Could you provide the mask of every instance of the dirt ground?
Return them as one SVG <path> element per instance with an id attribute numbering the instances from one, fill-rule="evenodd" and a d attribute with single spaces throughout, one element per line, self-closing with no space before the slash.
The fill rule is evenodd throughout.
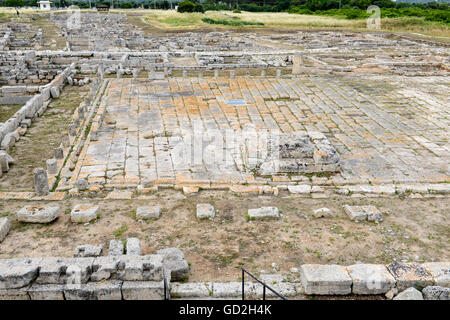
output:
<path id="1" fill-rule="evenodd" d="M 371 263 L 389 263 L 393 261 L 449 261 L 450 222 L 450 200 L 445 198 L 427 199 L 402 199 L 398 198 L 354 199 L 339 197 L 331 199 L 320 199 L 302 198 L 282 193 L 279 197 L 260 196 L 246 197 L 220 191 L 203 191 L 199 195 L 187 197 L 173 190 L 163 190 L 143 200 L 111 200 L 71 199 L 53 204 L 61 206 L 62 216 L 53 223 L 45 225 L 24 224 L 16 221 L 13 214 L 28 202 L 16 201 L 1 202 L 0 214 L 11 218 L 13 226 L 8 236 L 0 245 L 0 257 L 72 256 L 75 246 L 83 244 L 103 244 L 106 248 L 111 239 L 124 239 L 137 236 L 141 241 L 143 254 L 155 253 L 159 248 L 178 247 L 184 252 L 191 268 L 190 281 L 236 281 L 240 275 L 240 266 L 257 273 L 263 270 L 272 272 L 272 263 L 279 265 L 281 272 L 288 273 L 290 268 L 306 263 L 334 263 L 346 265 L 358 262 Z M 362 205 L 374 204 L 385 214 L 381 224 L 352 222 L 346 217 L 342 208 L 344 204 Z M 91 224 L 75 224 L 70 222 L 70 208 L 79 203 L 95 203 L 100 205 L 100 218 Z M 262 206 L 277 206 L 283 215 L 282 219 L 275 221 L 246 221 L 247 209 Z M 159 220 L 139 221 L 135 218 L 136 206 L 161 204 L 163 211 Z M 211 221 L 198 221 L 195 215 L 196 203 L 212 203 L 218 211 L 215 219 Z M 314 218 L 313 210 L 323 207 L 329 208 L 338 215 L 332 218 Z"/>
<path id="2" fill-rule="evenodd" d="M 34 120 L 26 133 L 8 152 L 16 160 L 16 164 L 11 165 L 11 170 L 0 178 L 0 191 L 33 191 L 33 169 L 40 167 L 45 168 L 45 160 L 53 158 L 54 150 L 60 143 L 61 132 L 66 131 L 74 111 L 84 99 L 89 90 L 89 85 L 81 87 L 67 86 L 62 90 L 60 98 L 52 100 L 47 110 L 41 117 Z"/>

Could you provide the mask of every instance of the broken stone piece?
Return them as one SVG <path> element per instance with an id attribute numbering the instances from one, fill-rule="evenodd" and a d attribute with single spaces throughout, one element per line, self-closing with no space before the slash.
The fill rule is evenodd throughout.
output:
<path id="1" fill-rule="evenodd" d="M 17 212 L 17 216 L 18 220 L 22 222 L 35 223 L 49 223 L 53 221 L 59 217 L 60 213 L 60 206 L 38 206 L 30 205 L 24 207 Z"/>
<path id="2" fill-rule="evenodd" d="M 84 204 L 78 204 L 72 209 L 71 214 L 71 220 L 72 222 L 81 223 L 86 223 L 96 219 L 98 214 L 99 206 L 88 205 Z"/>

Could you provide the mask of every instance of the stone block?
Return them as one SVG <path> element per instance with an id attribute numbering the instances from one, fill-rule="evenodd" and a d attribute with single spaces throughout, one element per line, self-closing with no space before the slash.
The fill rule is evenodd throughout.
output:
<path id="1" fill-rule="evenodd" d="M 41 260 L 39 274 L 36 280 L 36 284 L 73 284 L 86 283 L 89 279 L 92 272 L 92 264 L 95 258 L 73 258 L 51 257 L 46 257 Z"/>
<path id="2" fill-rule="evenodd" d="M 4 240 L 8 233 L 10 229 L 11 225 L 7 217 L 2 217 L 4 218 L 0 218 L 0 243 Z"/>
<path id="3" fill-rule="evenodd" d="M 215 211 L 214 207 L 210 204 L 197 204 L 197 212 L 196 214 L 198 219 L 213 219 L 215 216 Z"/>
<path id="4" fill-rule="evenodd" d="M 64 291 L 64 295 L 66 300 L 121 300 L 122 298 L 121 285 L 122 287 L 122 281 L 112 280 L 113 281 L 91 282 L 85 284 L 77 285 L 69 285 L 65 287 Z"/>
<path id="5" fill-rule="evenodd" d="M 414 287 L 420 289 L 425 287 L 434 285 L 433 275 L 424 267 L 422 265 L 414 263 L 403 263 L 393 262 L 386 267 L 393 276 L 396 281 L 397 287 L 399 291 L 406 290 L 407 288 Z"/>
<path id="6" fill-rule="evenodd" d="M 33 284 L 27 291 L 32 301 L 33 300 L 64 300 L 64 295 L 63 293 L 64 289 L 64 285 L 53 284 L 45 285 Z"/>
<path id="7" fill-rule="evenodd" d="M 42 259 L 40 258 L 15 258 L 13 259 L 0 259 L 0 289 L 22 288 L 28 285 L 35 280 L 38 274 L 39 270 L 39 265 Z"/>
<path id="8" fill-rule="evenodd" d="M 99 209 L 99 206 L 84 204 L 78 204 L 72 209 L 71 214 L 71 221 L 77 223 L 86 223 L 95 220 L 97 217 Z"/>
<path id="9" fill-rule="evenodd" d="M 422 293 L 425 300 L 450 300 L 450 288 L 439 286 L 428 286 L 422 290 Z"/>
<path id="10" fill-rule="evenodd" d="M 372 205 L 362 206 L 356 206 L 344 205 L 344 210 L 351 220 L 359 222 L 365 221 L 380 222 L 383 220 L 382 214 L 381 213 L 376 207 Z"/>
<path id="11" fill-rule="evenodd" d="M 351 293 L 352 279 L 348 273 L 346 268 L 342 266 L 336 265 L 305 264 L 300 267 L 301 282 L 306 294 L 317 295 L 346 295 Z"/>
<path id="12" fill-rule="evenodd" d="M 118 279 L 126 281 L 159 281 L 163 280 L 164 276 L 163 260 L 163 256 L 159 255 L 150 255 L 142 256 L 130 255 L 125 255 L 120 257 L 119 267 L 118 272 Z"/>
<path id="13" fill-rule="evenodd" d="M 92 267 L 92 273 L 90 279 L 92 281 L 99 281 L 111 279 L 117 279 L 118 275 L 117 274 L 119 267 L 120 260 L 120 256 L 105 256 L 103 257 L 99 257 L 95 258 Z"/>
<path id="14" fill-rule="evenodd" d="M 352 290 L 353 294 L 365 295 L 368 294 L 383 294 L 387 292 L 392 288 L 395 287 L 395 280 L 389 272 L 384 265 L 368 264 L 356 264 L 347 267 L 348 272 L 353 282 L 353 286 Z"/>
<path id="15" fill-rule="evenodd" d="M 60 213 L 60 206 L 43 206 L 29 205 L 24 207 L 17 212 L 17 219 L 22 222 L 35 223 L 49 223 L 53 221 L 59 217 Z"/>
<path id="16" fill-rule="evenodd" d="M 83 245 L 77 246 L 74 253 L 74 257 L 97 257 L 101 255 L 103 250 L 103 245 L 96 246 L 87 244 L 88 245 Z"/>
<path id="17" fill-rule="evenodd" d="M 126 244 L 126 254 L 129 255 L 141 255 L 141 249 L 140 240 L 137 238 L 128 238 Z"/>
<path id="18" fill-rule="evenodd" d="M 431 274 L 437 286 L 450 287 L 450 262 L 432 262 L 428 263 L 423 263 L 422 266 L 428 270 Z"/>
<path id="19" fill-rule="evenodd" d="M 164 281 L 124 281 L 122 285 L 122 295 L 124 300 L 164 300 Z M 166 289 L 169 290 L 169 288 Z"/>
<path id="20" fill-rule="evenodd" d="M 295 194 L 310 194 L 311 192 L 311 185 L 289 185 L 288 188 L 289 192 Z"/>
<path id="21" fill-rule="evenodd" d="M 219 298 L 237 298 L 242 296 L 242 282 L 226 282 L 220 283 L 216 282 L 212 284 L 212 296 Z M 246 295 L 255 295 L 256 293 L 255 288 L 255 284 L 247 281 L 244 285 L 245 287 L 245 291 Z"/>
<path id="22" fill-rule="evenodd" d="M 202 283 L 204 282 L 198 283 L 191 282 L 187 283 L 175 283 L 171 284 L 170 294 L 174 298 L 203 298 L 207 297 L 212 296 L 213 291 L 212 290 L 212 283 Z"/>
<path id="23" fill-rule="evenodd" d="M 136 213 L 136 218 L 139 219 L 157 219 L 160 217 L 161 211 L 161 206 L 156 205 L 158 206 L 141 206 L 137 208 Z"/>
<path id="24" fill-rule="evenodd" d="M 34 170 L 34 183 L 35 193 L 39 196 L 45 196 L 49 194 L 49 188 L 47 172 L 42 168 L 38 168 Z"/>
<path id="25" fill-rule="evenodd" d="M 176 281 L 182 281 L 187 279 L 189 274 L 189 266 L 186 260 L 182 251 L 177 248 L 165 248 L 167 249 L 158 250 L 156 253 L 163 256 L 164 266 L 168 273 L 170 271 L 171 280 Z"/>
<path id="26" fill-rule="evenodd" d="M 114 256 L 123 255 L 124 253 L 124 246 L 121 240 L 111 240 L 109 246 L 108 256 Z"/>
<path id="27" fill-rule="evenodd" d="M 248 218 L 251 220 L 258 219 L 256 220 L 265 219 L 279 219 L 281 216 L 277 207 L 260 207 L 262 208 L 249 209 L 248 212 Z"/>
<path id="28" fill-rule="evenodd" d="M 48 174 L 54 175 L 57 174 L 58 170 L 58 163 L 56 159 L 49 159 L 47 160 L 46 161 L 46 165 Z"/>
<path id="29" fill-rule="evenodd" d="M 393 300 L 423 300 L 423 298 L 422 293 L 413 287 L 411 287 L 401 292 L 395 297 L 394 296 Z"/>
<path id="30" fill-rule="evenodd" d="M 30 300 L 30 297 L 27 291 L 26 287 L 22 288 L 14 289 L 0 289 L 0 300 Z"/>

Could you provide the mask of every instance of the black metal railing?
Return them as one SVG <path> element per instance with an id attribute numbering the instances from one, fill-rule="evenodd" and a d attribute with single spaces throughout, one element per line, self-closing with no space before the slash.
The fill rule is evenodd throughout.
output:
<path id="1" fill-rule="evenodd" d="M 163 280 L 164 286 L 164 300 L 170 300 L 170 290 L 169 290 L 166 277 L 165 276 Z"/>
<path id="2" fill-rule="evenodd" d="M 266 288 L 270 290 L 272 292 L 277 296 L 283 300 L 287 300 L 287 298 L 286 298 L 267 285 L 263 282 L 261 281 L 252 274 L 243 268 L 242 269 L 242 300 L 245 300 L 245 274 L 247 274 L 256 281 L 263 286 L 263 295 L 262 297 L 264 301 L 266 297 Z"/>

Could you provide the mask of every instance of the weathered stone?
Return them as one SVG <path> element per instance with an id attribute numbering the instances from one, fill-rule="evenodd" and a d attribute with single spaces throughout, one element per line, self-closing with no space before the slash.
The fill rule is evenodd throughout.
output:
<path id="1" fill-rule="evenodd" d="M 8 233 L 10 229 L 11 225 L 7 217 L 2 217 L 4 218 L 0 218 L 0 243 L 4 240 Z"/>
<path id="2" fill-rule="evenodd" d="M 81 191 L 84 191 L 89 189 L 89 184 L 87 180 L 85 179 L 78 179 L 75 183 L 76 188 Z"/>
<path id="3" fill-rule="evenodd" d="M 157 254 L 162 255 L 164 259 L 164 265 L 165 269 L 169 271 L 171 276 L 171 280 L 176 281 L 182 281 L 188 279 L 189 270 L 189 266 L 186 260 L 182 251 L 177 248 L 168 248 L 162 249 L 157 251 Z"/>
<path id="4" fill-rule="evenodd" d="M 395 280 L 392 276 L 388 271 L 384 265 L 366 264 L 356 264 L 347 267 L 347 270 L 353 282 L 353 286 L 352 291 L 355 294 L 383 294 L 387 292 L 395 286 Z"/>
<path id="5" fill-rule="evenodd" d="M 248 218 L 251 220 L 258 219 L 279 219 L 281 216 L 277 207 L 260 207 L 262 208 L 249 209 L 248 212 Z"/>
<path id="6" fill-rule="evenodd" d="M 428 263 L 425 263 L 421 265 L 428 270 L 431 274 L 437 286 L 450 287 L 450 263 L 448 262 L 432 262 Z"/>
<path id="7" fill-rule="evenodd" d="M 88 281 L 92 271 L 92 264 L 95 258 L 73 258 L 51 257 L 43 258 L 40 264 L 39 274 L 36 280 L 36 283 L 41 284 L 76 284 L 85 283 Z"/>
<path id="8" fill-rule="evenodd" d="M 213 291 L 212 290 L 212 283 L 204 283 L 200 282 L 200 283 L 189 282 L 187 283 L 175 283 L 171 284 L 170 294 L 174 298 L 203 298 L 207 297 L 212 296 Z"/>
<path id="9" fill-rule="evenodd" d="M 143 206 L 137 207 L 136 214 L 136 218 L 139 219 L 157 219 L 160 217 L 161 209 L 162 211 L 161 206 L 157 205 L 155 206 Z"/>
<path id="10" fill-rule="evenodd" d="M 6 156 L 6 160 L 9 165 L 10 165 L 15 163 L 15 161 L 6 151 L 2 150 L 0 150 L 0 159 L 2 155 L 3 156 Z"/>
<path id="11" fill-rule="evenodd" d="M 0 171 L 4 172 L 8 172 L 9 170 L 9 164 L 6 155 L 0 154 Z"/>
<path id="12" fill-rule="evenodd" d="M 57 174 L 58 170 L 58 163 L 56 159 L 49 159 L 45 161 L 47 162 L 46 163 L 47 169 L 48 174 L 54 175 Z"/>
<path id="13" fill-rule="evenodd" d="M 336 215 L 328 208 L 320 208 L 315 210 L 314 210 L 313 214 L 315 218 L 322 218 L 322 217 L 326 218 L 330 217 L 334 217 Z"/>
<path id="14" fill-rule="evenodd" d="M 126 244 L 126 254 L 129 255 L 141 255 L 141 249 L 140 240 L 137 238 L 128 238 Z"/>
<path id="15" fill-rule="evenodd" d="M 47 172 L 42 168 L 38 168 L 34 170 L 34 183 L 35 193 L 39 196 L 44 196 L 49 194 L 49 188 Z"/>
<path id="16" fill-rule="evenodd" d="M 66 286 L 64 290 L 64 295 L 66 300 L 122 300 L 122 295 L 121 291 L 122 281 L 113 280 L 111 281 L 95 282 L 91 282 L 84 284 L 78 285 L 74 285 Z"/>
<path id="17" fill-rule="evenodd" d="M 401 292 L 395 297 L 394 296 L 393 300 L 423 300 L 423 298 L 422 293 L 413 287 L 411 287 Z"/>
<path id="18" fill-rule="evenodd" d="M 210 204 L 197 204 L 197 218 L 200 219 L 213 219 L 215 216 L 215 211 L 214 207 Z"/>
<path id="19" fill-rule="evenodd" d="M 37 277 L 39 269 L 39 265 L 42 259 L 40 258 L 16 258 L 14 259 L 0 259 L 0 289 L 21 288 L 27 286 Z"/>
<path id="20" fill-rule="evenodd" d="M 393 262 L 386 267 L 393 276 L 396 281 L 397 287 L 399 291 L 405 290 L 410 287 L 415 287 L 420 289 L 425 287 L 434 285 L 434 281 L 432 275 L 427 269 L 420 265 L 415 263 L 403 263 Z"/>
<path id="21" fill-rule="evenodd" d="M 27 289 L 25 286 L 24 288 L 14 289 L 0 289 L 0 301 L 3 300 L 30 300 L 30 296 L 28 294 Z"/>
<path id="22" fill-rule="evenodd" d="M 450 300 L 450 288 L 438 286 L 428 286 L 422 290 L 422 293 L 425 300 Z"/>
<path id="23" fill-rule="evenodd" d="M 143 256 L 131 255 L 124 255 L 120 257 L 119 267 L 118 272 L 118 279 L 126 281 L 160 281 L 164 279 L 164 273 L 163 256 L 156 254 L 158 255 L 147 255 Z"/>
<path id="24" fill-rule="evenodd" d="M 289 185 L 288 188 L 289 192 L 293 193 L 294 194 L 310 194 L 311 192 L 311 186 L 309 185 Z"/>
<path id="25" fill-rule="evenodd" d="M 54 149 L 54 158 L 57 159 L 63 159 L 64 157 L 64 152 L 62 148 L 60 147 Z"/>
<path id="26" fill-rule="evenodd" d="M 219 298 L 234 298 L 241 297 L 242 293 L 242 282 L 225 282 L 221 283 L 213 282 L 212 285 L 212 296 Z M 244 283 L 246 295 L 255 295 L 256 292 L 254 283 L 248 282 Z"/>
<path id="27" fill-rule="evenodd" d="M 54 86 L 50 88 L 50 93 L 52 97 L 53 98 L 58 98 L 60 94 L 59 88 L 56 86 Z"/>
<path id="28" fill-rule="evenodd" d="M 347 214 L 351 220 L 359 222 L 364 221 L 381 222 L 383 219 L 381 212 L 374 206 L 373 205 L 361 206 L 354 206 L 344 205 L 344 209 Z"/>
<path id="29" fill-rule="evenodd" d="M 63 293 L 64 289 L 64 285 L 56 284 L 49 284 L 45 285 L 33 284 L 27 291 L 32 301 L 33 300 L 64 300 L 64 295 Z"/>
<path id="30" fill-rule="evenodd" d="M 83 245 L 77 246 L 74 252 L 74 257 L 97 257 L 101 255 L 103 250 L 103 245 L 96 246 L 87 244 L 88 245 Z"/>
<path id="31" fill-rule="evenodd" d="M 71 221 L 77 223 L 86 223 L 94 220 L 97 219 L 98 215 L 99 206 L 92 205 L 86 204 L 78 204 L 72 209 L 71 214 Z"/>
<path id="32" fill-rule="evenodd" d="M 121 240 L 111 240 L 109 246 L 109 248 L 108 255 L 111 256 L 123 255 L 124 253 L 124 246 Z"/>
<path id="33" fill-rule="evenodd" d="M 341 266 L 335 265 L 304 264 L 300 268 L 301 282 L 306 294 L 327 295 L 345 295 L 351 293 L 352 279 L 349 275 L 346 268 Z"/>
<path id="34" fill-rule="evenodd" d="M 49 223 L 53 221 L 59 217 L 60 213 L 60 206 L 39 206 L 29 205 L 24 207 L 17 212 L 17 219 L 22 222 L 35 223 Z"/>
<path id="35" fill-rule="evenodd" d="M 124 300 L 164 300 L 164 281 L 124 281 L 122 285 L 122 294 Z"/>
<path id="36" fill-rule="evenodd" d="M 111 279 L 117 279 L 118 275 L 117 273 L 119 269 L 120 257 L 122 256 L 116 255 L 111 255 L 105 256 L 96 257 L 92 265 L 92 273 L 89 281 L 99 281 Z"/>

